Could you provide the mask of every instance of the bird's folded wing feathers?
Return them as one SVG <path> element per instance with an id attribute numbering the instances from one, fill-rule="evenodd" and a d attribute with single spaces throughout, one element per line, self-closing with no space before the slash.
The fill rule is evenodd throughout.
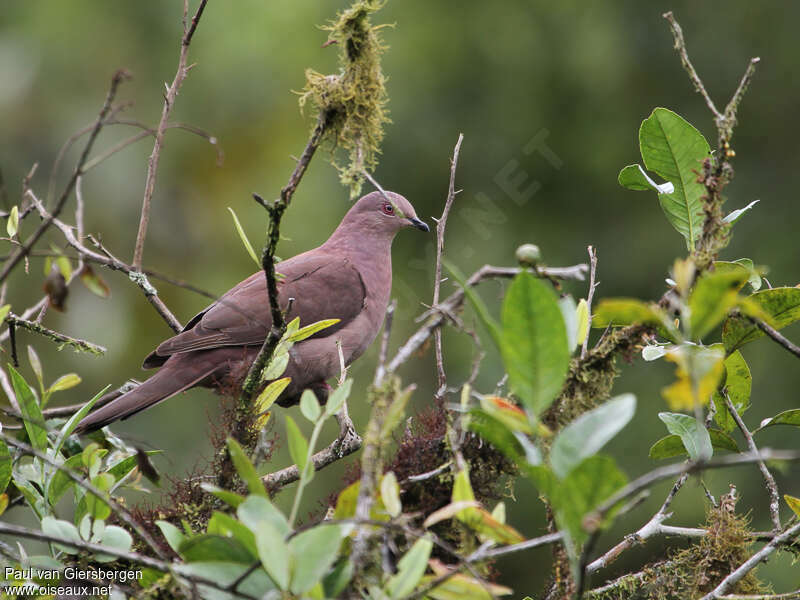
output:
<path id="1" fill-rule="evenodd" d="M 285 310 L 292 298 L 287 321 L 299 316 L 301 327 L 325 319 L 340 319 L 338 323 L 319 332 L 317 336 L 327 336 L 344 327 L 358 315 L 364 307 L 367 291 L 362 278 L 357 269 L 344 257 L 310 251 L 278 264 L 275 270 L 282 275 L 278 283 L 280 307 Z M 263 272 L 257 272 L 239 284 L 190 321 L 185 331 L 163 342 L 154 353 L 155 357 L 164 357 L 177 353 L 226 346 L 245 346 L 263 343 L 271 323 L 269 301 Z"/>

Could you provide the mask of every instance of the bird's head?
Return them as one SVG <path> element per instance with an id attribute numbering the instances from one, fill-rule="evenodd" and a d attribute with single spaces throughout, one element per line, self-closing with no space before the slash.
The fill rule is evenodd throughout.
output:
<path id="1" fill-rule="evenodd" d="M 414 227 L 426 232 L 430 231 L 429 226 L 423 221 L 418 218 L 414 208 L 406 198 L 396 193 L 388 191 L 374 191 L 360 198 L 349 211 L 343 222 L 357 223 L 361 231 L 372 231 L 392 236 L 403 227 Z"/>

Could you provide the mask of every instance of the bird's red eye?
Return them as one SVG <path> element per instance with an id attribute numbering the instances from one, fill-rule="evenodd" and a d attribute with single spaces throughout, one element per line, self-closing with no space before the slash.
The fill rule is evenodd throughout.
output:
<path id="1" fill-rule="evenodd" d="M 394 215 L 394 207 L 389 203 L 383 203 L 382 206 L 382 210 L 385 214 L 390 215 Z"/>

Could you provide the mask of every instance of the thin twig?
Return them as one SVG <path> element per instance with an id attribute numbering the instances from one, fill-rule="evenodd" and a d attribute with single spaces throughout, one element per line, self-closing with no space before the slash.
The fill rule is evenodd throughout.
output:
<path id="1" fill-rule="evenodd" d="M 771 326 L 758 319 L 748 316 L 747 317 L 751 322 L 769 337 L 788 351 L 798 357 L 800 357 L 800 347 L 794 344 Z"/>
<path id="2" fill-rule="evenodd" d="M 373 387 L 379 387 L 385 374 L 385 367 L 394 314 L 397 306 L 397 299 L 392 299 L 387 308 L 381 340 L 379 352 L 379 356 L 373 381 Z"/>
<path id="3" fill-rule="evenodd" d="M 386 373 L 393 373 L 417 351 L 424 344 L 434 331 L 445 323 L 448 313 L 454 313 L 463 303 L 466 292 L 460 287 L 444 300 L 436 307 L 431 308 L 421 316 L 426 320 L 418 329 L 398 350 L 386 367 Z M 533 274 L 540 277 L 583 281 L 588 270 L 587 264 L 580 264 L 569 267 L 541 267 Z M 489 265 L 485 265 L 466 280 L 466 286 L 473 286 L 486 279 L 497 278 L 512 278 L 524 270 L 516 267 L 497 267 Z"/>
<path id="4" fill-rule="evenodd" d="M 171 85 L 167 90 L 160 120 L 156 130 L 153 150 L 148 160 L 148 164 L 143 201 L 132 263 L 132 267 L 137 271 L 141 271 L 144 246 L 150 215 L 150 209 L 151 201 L 154 190 L 160 154 L 169 117 L 181 86 L 188 72 L 187 65 L 188 48 L 208 0 L 202 0 L 191 22 L 191 26 L 184 34 L 182 38 L 177 71 Z M 188 3 L 184 3 L 184 21 L 187 15 Z"/>
<path id="5" fill-rule="evenodd" d="M 680 57 L 682 64 L 694 86 L 696 91 L 702 95 L 709 109 L 714 115 L 716 119 L 724 119 L 723 114 L 718 110 L 706 89 L 690 60 L 687 51 L 681 27 L 674 18 L 673 13 L 670 11 L 662 15 L 669 23 L 671 28 L 674 40 L 674 47 Z"/>
<path id="6" fill-rule="evenodd" d="M 92 129 L 88 140 L 80 156 L 73 173 L 55 205 L 49 219 L 45 219 L 34 232 L 18 249 L 6 263 L 0 275 L 0 283 L 6 280 L 13 269 L 30 251 L 35 243 L 39 240 L 55 219 L 62 211 L 74 187 L 98 135 L 104 124 L 104 119 L 108 114 L 120 83 L 130 77 L 125 70 L 119 70 L 114 75 L 103 105 Z"/>
<path id="7" fill-rule="evenodd" d="M 702 600 L 713 600 L 719 598 L 723 595 L 744 577 L 761 562 L 767 559 L 781 544 L 793 539 L 796 535 L 800 534 L 800 521 L 777 536 L 721 581 L 717 587 L 709 593 L 703 596 Z"/>
<path id="8" fill-rule="evenodd" d="M 780 498 L 775 480 L 763 461 L 759 460 L 757 464 L 763 476 L 770 497 L 769 510 L 773 526 L 773 530 L 776 532 L 780 531 L 782 527 L 779 513 L 780 507 Z M 732 402 L 726 390 L 724 390 L 724 396 L 727 409 L 733 418 L 744 437 L 750 450 L 753 454 L 757 454 L 758 450 L 751 433 L 741 418 L 738 412 Z"/>
<path id="9" fill-rule="evenodd" d="M 17 315 L 9 313 L 4 320 L 11 326 L 20 327 L 48 338 L 60 345 L 65 345 L 79 351 L 90 353 L 96 355 L 101 355 L 106 352 L 106 348 L 87 341 L 69 336 L 43 326 L 36 322 L 24 319 Z"/>
<path id="10" fill-rule="evenodd" d="M 439 303 L 440 291 L 442 276 L 442 258 L 447 221 L 456 195 L 455 184 L 455 177 L 460 149 L 464 136 L 460 133 L 454 148 L 450 166 L 450 176 L 447 196 L 441 217 L 437 222 L 436 229 L 436 253 L 434 283 L 432 306 L 436 307 Z M 435 396 L 440 401 L 446 393 L 447 381 L 443 363 L 442 340 L 442 332 L 440 327 L 434 331 L 434 344 L 438 383 L 438 387 Z"/>
<path id="11" fill-rule="evenodd" d="M 587 307 L 589 324 L 591 321 L 592 315 L 591 312 L 594 293 L 598 283 L 595 282 L 596 277 L 597 259 L 597 254 L 595 248 L 591 245 L 587 248 L 590 259 L 590 279 L 587 297 Z M 588 346 L 589 336 L 588 331 L 582 343 L 581 352 L 581 359 L 585 358 L 588 352 Z"/>

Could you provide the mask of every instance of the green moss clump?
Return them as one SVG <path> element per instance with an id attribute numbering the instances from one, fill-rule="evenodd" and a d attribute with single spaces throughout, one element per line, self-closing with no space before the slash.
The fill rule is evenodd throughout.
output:
<path id="1" fill-rule="evenodd" d="M 371 170 L 375 168 L 383 136 L 383 127 L 389 120 L 386 108 L 387 96 L 380 58 L 386 47 L 381 41 L 379 30 L 384 26 L 373 26 L 370 21 L 370 15 L 383 6 L 385 0 L 356 0 L 349 8 L 343 11 L 328 25 L 322 28 L 329 32 L 329 42 L 339 45 L 340 74 L 325 75 L 308 68 L 306 72 L 306 85 L 299 101 L 301 108 L 309 101 L 319 112 L 325 124 L 324 141 L 329 144 L 334 164 L 339 171 L 342 183 L 350 187 L 353 198 L 360 193 L 363 169 Z M 336 152 L 339 148 L 347 154 L 347 160 L 337 159 Z"/>

